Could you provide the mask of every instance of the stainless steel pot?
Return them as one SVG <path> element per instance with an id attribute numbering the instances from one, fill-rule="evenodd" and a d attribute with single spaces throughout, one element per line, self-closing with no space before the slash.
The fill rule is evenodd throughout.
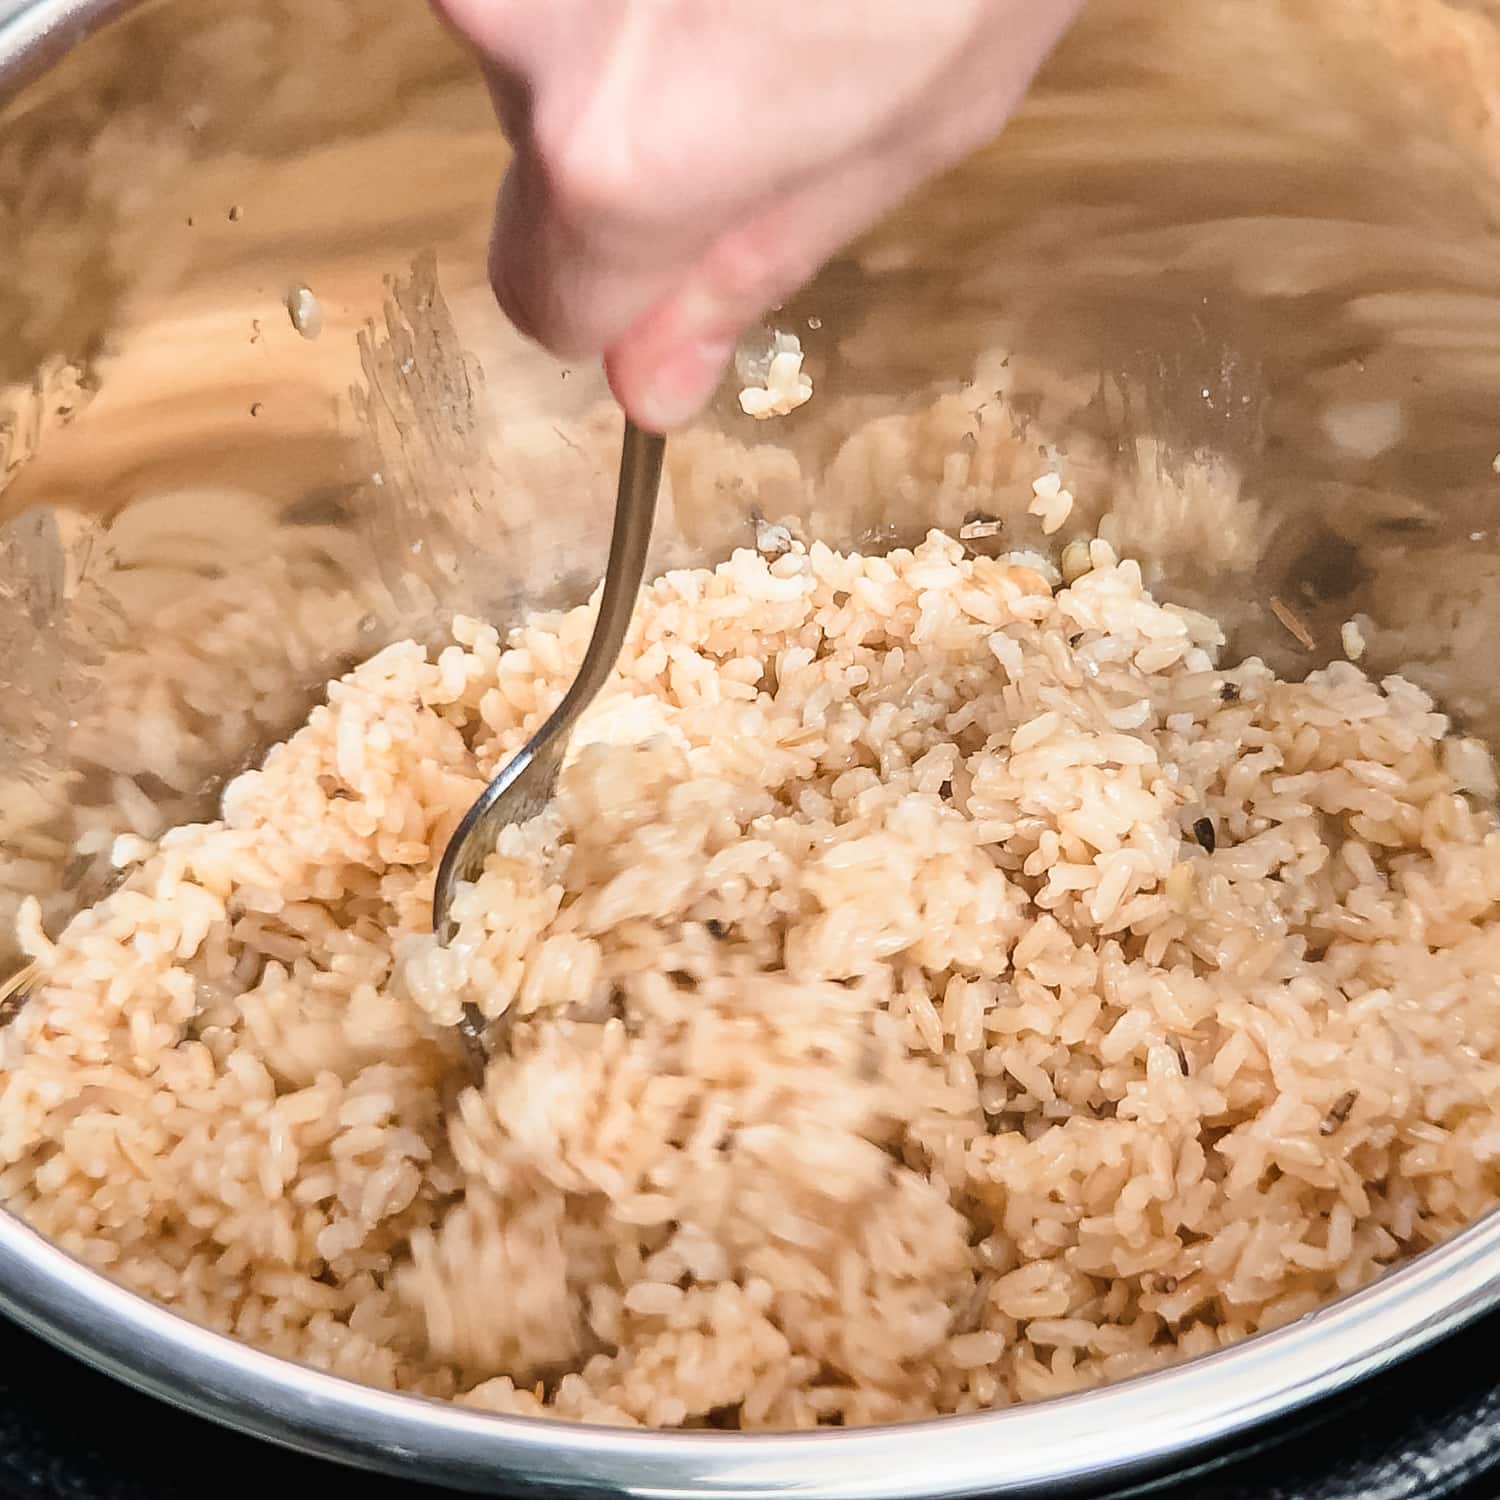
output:
<path id="1" fill-rule="evenodd" d="M 176 821 L 203 811 L 220 782 L 301 716 L 321 681 L 350 660 L 459 606 L 497 616 L 585 591 L 603 558 L 612 440 L 596 370 L 560 368 L 509 334 L 481 281 L 487 212 L 502 153 L 472 71 L 420 7 L 401 0 L 158 0 L 0 0 L 0 472 L 0 934 L 27 893 L 57 922 L 108 879 L 101 852 L 126 816 Z M 869 544 L 990 510 L 1011 518 L 1039 447 L 1073 468 L 1080 496 L 1106 495 L 1144 465 L 1174 503 L 1125 527 L 1163 587 L 1230 620 L 1233 646 L 1297 673 L 1336 651 L 1339 622 L 1359 616 L 1376 670 L 1406 669 L 1477 733 L 1493 734 L 1500 708 L 1492 657 L 1500 559 L 1500 10 L 1492 0 L 1098 0 L 1002 143 L 921 196 L 776 317 L 802 334 L 820 394 L 786 423 L 753 429 L 725 398 L 674 455 L 660 560 L 706 559 L 745 539 L 752 516 L 794 513 L 829 542 Z M 915 1427 L 778 1437 L 618 1432 L 513 1420 L 376 1392 L 257 1353 L 147 1304 L 0 1215 L 0 1305 L 78 1356 L 170 1401 L 300 1449 L 471 1489 L 610 1488 L 642 1495 L 1017 1495 L 1143 1476 L 1399 1361 L 1500 1300 L 1500 1220 L 1492 1218 L 1316 1316 L 1190 1365 L 1072 1399 Z M 840 449 L 862 423 L 902 420 L 946 390 L 957 403 L 911 473 L 882 489 Z M 987 410 L 1019 433 L 1016 472 L 981 476 L 964 469 Z M 193 728 L 197 755 L 162 759 L 161 714 Z M 321 333 L 287 316 L 287 297 L 305 290 L 320 308 Z M 1310 651 L 1278 622 L 1273 601 L 1290 608 L 1315 643 Z M 17 960 L 1 934 L 0 977 Z"/>

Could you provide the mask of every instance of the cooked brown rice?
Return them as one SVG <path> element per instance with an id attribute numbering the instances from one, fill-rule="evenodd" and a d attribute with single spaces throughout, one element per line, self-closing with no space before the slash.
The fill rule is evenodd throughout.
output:
<path id="1" fill-rule="evenodd" d="M 623 1423 L 782 1427 L 879 1422 L 1004 1404 L 1123 1377 L 1287 1321 L 1444 1237 L 1496 1202 L 1500 1180 L 1500 853 L 1489 764 L 1412 685 L 1340 662 L 1291 684 L 1253 660 L 1222 670 L 1214 621 L 1153 600 L 1105 542 L 1071 548 L 1067 585 L 1037 556 L 978 557 L 936 532 L 918 550 L 864 558 L 801 545 L 663 577 L 646 591 L 616 683 L 585 723 L 552 813 L 506 835 L 479 883 L 461 894 L 451 949 L 428 936 L 434 863 L 463 808 L 561 695 L 583 651 L 590 611 L 533 618 L 509 637 L 466 619 L 436 656 L 401 642 L 333 684 L 305 727 L 227 789 L 221 821 L 117 843 L 124 884 L 49 942 L 31 899 L 21 929 L 42 976 L 3 1038 L 0 1195 L 88 1263 L 211 1327 L 356 1379 L 514 1412 Z M 451 1025 L 470 1001 L 494 1021 L 484 1089 L 466 1089 Z"/>

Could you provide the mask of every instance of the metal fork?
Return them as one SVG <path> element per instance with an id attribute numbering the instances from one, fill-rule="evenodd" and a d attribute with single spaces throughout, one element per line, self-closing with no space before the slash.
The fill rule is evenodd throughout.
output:
<path id="1" fill-rule="evenodd" d="M 434 933 L 445 946 L 452 940 L 451 904 L 459 885 L 477 880 L 504 827 L 529 821 L 543 811 L 555 794 L 560 769 L 576 722 L 606 683 L 617 662 L 643 580 L 655 514 L 665 447 L 663 437 L 643 431 L 627 418 L 623 440 L 612 537 L 599 610 L 592 635 L 577 676 L 559 705 L 520 751 L 501 769 L 468 811 L 448 843 L 437 874 L 433 904 Z M 485 1022 L 477 1007 L 467 1003 L 459 1028 L 473 1071 L 480 1078 L 487 1058 L 483 1037 Z"/>

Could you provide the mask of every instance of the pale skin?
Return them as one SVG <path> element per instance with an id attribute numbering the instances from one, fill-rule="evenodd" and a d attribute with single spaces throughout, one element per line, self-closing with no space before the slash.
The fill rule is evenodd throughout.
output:
<path id="1" fill-rule="evenodd" d="M 501 306 L 522 332 L 563 358 L 603 357 L 612 389 L 625 410 L 645 427 L 664 432 L 687 422 L 710 397 L 743 332 L 810 279 L 824 262 L 928 179 L 998 133 L 1084 0 L 434 0 L 440 12 L 478 49 L 513 157 L 499 196 L 489 269 Z"/>

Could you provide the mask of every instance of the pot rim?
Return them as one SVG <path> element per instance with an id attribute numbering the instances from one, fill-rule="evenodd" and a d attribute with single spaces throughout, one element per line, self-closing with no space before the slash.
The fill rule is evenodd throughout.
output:
<path id="1" fill-rule="evenodd" d="M 143 0 L 0 0 L 0 107 L 4 107 L 16 92 L 117 16 L 139 5 Z"/>
<path id="2" fill-rule="evenodd" d="M 756 1435 L 617 1429 L 493 1414 L 461 1405 L 371 1388 L 269 1354 L 188 1321 L 86 1267 L 10 1214 L 0 1211 L 0 1309 L 51 1343 L 125 1383 L 188 1411 L 298 1451 L 401 1477 L 483 1492 L 497 1489 L 513 1477 L 571 1492 L 602 1490 L 659 1500 L 708 1494 L 726 1500 L 788 1494 L 825 1500 L 896 1500 L 900 1497 L 1019 1496 L 1073 1492 L 1109 1481 L 1140 1480 L 1286 1412 L 1327 1398 L 1421 1350 L 1478 1317 L 1500 1300 L 1500 1213 L 1493 1213 L 1386 1277 L 1285 1327 L 1179 1365 L 1095 1390 L 1000 1410 L 876 1428 Z"/>
<path id="3" fill-rule="evenodd" d="M 513 1476 L 563 1490 L 600 1489 L 663 1500 L 673 1496 L 760 1497 L 790 1493 L 819 1500 L 896 1500 L 897 1496 L 1029 1495 L 1147 1477 L 1289 1411 L 1322 1400 L 1432 1344 L 1500 1303 L 1500 1211 L 1374 1283 L 1280 1329 L 1186 1363 L 1099 1389 L 996 1411 L 879 1428 L 758 1435 L 616 1429 L 517 1417 L 371 1388 L 273 1356 L 199 1326 L 90 1269 L 0 1208 L 0 1310 L 51 1343 L 125 1383 L 182 1409 L 304 1453 L 475 1491 L 495 1490 Z M 0 0 L 0 105 L 99 28 L 142 0 Z"/>

